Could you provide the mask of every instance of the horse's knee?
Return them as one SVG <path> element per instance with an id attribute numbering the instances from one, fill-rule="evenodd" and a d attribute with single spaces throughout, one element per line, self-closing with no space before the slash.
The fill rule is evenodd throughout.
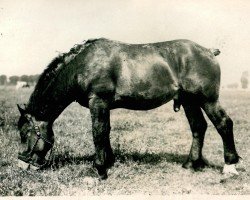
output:
<path id="1" fill-rule="evenodd" d="M 233 122 L 231 118 L 230 117 L 226 117 L 225 123 L 227 128 L 230 129 L 234 128 L 233 127 Z"/>
<path id="2" fill-rule="evenodd" d="M 231 133 L 233 128 L 233 122 L 231 118 L 227 116 L 223 116 L 218 123 L 217 126 L 216 126 L 219 132 L 219 133 L 225 135 L 223 134 Z"/>
<path id="3" fill-rule="evenodd" d="M 207 103 L 204 105 L 204 109 L 206 113 L 215 126 L 218 130 L 231 130 L 233 127 L 233 122 L 229 116 L 227 114 L 224 109 L 220 106 L 219 102 L 215 102 L 213 103 Z"/>
<path id="4" fill-rule="evenodd" d="M 200 122 L 195 124 L 193 130 L 194 128 L 193 132 L 196 132 L 200 134 L 205 134 L 205 133 L 207 129 L 207 122 L 204 120 L 202 119 L 199 121 Z"/>
<path id="5" fill-rule="evenodd" d="M 201 137 L 199 136 L 204 135 L 207 129 L 207 123 L 205 119 L 201 118 L 199 119 L 198 119 L 194 121 L 192 121 L 190 125 L 191 125 L 191 129 L 193 133 L 193 137 Z"/>

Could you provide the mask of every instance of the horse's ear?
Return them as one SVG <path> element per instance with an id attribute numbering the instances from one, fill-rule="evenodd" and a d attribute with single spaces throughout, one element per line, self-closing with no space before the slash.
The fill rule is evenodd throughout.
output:
<path id="1" fill-rule="evenodd" d="M 25 114 L 25 106 L 23 109 L 21 105 L 17 104 L 18 109 L 21 115 Z"/>

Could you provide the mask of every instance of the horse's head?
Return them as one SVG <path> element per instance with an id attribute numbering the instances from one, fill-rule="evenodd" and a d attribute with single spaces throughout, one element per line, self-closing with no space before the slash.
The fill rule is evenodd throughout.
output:
<path id="1" fill-rule="evenodd" d="M 17 106 L 21 115 L 19 118 L 18 123 L 18 128 L 20 135 L 21 139 L 21 143 L 26 143 L 27 139 L 27 137 L 28 133 L 31 128 L 30 126 L 31 126 L 26 116 L 26 114 L 29 114 L 25 111 L 27 110 L 21 107 L 21 106 L 17 104 Z"/>
<path id="2" fill-rule="evenodd" d="M 19 154 L 18 158 L 23 161 L 27 163 L 31 164 L 41 165 L 47 153 L 51 148 L 53 145 L 53 140 L 54 142 L 53 135 L 52 126 L 47 122 L 41 121 L 37 121 L 26 109 L 19 105 L 17 105 L 18 108 L 21 115 L 18 122 L 18 127 L 21 138 L 21 143 L 25 145 L 26 143 L 27 145 L 24 151 L 19 153 Z"/>

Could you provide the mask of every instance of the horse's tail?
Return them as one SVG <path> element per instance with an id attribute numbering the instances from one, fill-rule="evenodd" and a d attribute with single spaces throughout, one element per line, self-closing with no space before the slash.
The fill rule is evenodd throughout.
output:
<path id="1" fill-rule="evenodd" d="M 220 50 L 218 49 L 210 49 L 211 52 L 216 56 L 220 54 Z"/>

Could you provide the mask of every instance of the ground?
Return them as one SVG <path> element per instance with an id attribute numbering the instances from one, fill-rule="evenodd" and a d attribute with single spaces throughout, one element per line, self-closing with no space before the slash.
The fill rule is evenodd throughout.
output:
<path id="1" fill-rule="evenodd" d="M 17 156 L 20 144 L 19 134 L 17 130 L 17 122 L 19 114 L 15 104 L 20 103 L 26 103 L 33 88 L 16 90 L 11 87 L 0 87 L 0 192 L 0 196 L 45 195 L 112 195 L 135 194 L 213 194 L 250 194 L 250 173 L 249 169 L 250 161 L 249 155 L 250 133 L 250 125 L 249 121 L 250 115 L 250 92 L 240 91 L 221 91 L 221 103 L 234 122 L 234 129 L 236 145 L 239 154 L 243 159 L 244 163 L 238 166 L 239 176 L 226 176 L 221 173 L 224 162 L 222 140 L 209 120 L 203 153 L 211 166 L 202 171 L 196 172 L 182 168 L 182 164 L 187 158 L 191 145 L 192 139 L 190 129 L 182 109 L 177 113 L 173 112 L 172 102 L 153 110 L 147 111 L 134 111 L 123 109 L 119 109 L 111 111 L 111 143 L 116 156 L 116 163 L 108 172 L 109 179 L 99 182 L 97 174 L 92 165 L 94 150 L 91 132 L 91 123 L 89 110 L 74 103 L 67 108 L 56 121 L 54 125 L 55 139 L 55 146 L 52 155 L 52 166 L 48 169 L 40 171 L 22 170 L 17 167 Z"/>

